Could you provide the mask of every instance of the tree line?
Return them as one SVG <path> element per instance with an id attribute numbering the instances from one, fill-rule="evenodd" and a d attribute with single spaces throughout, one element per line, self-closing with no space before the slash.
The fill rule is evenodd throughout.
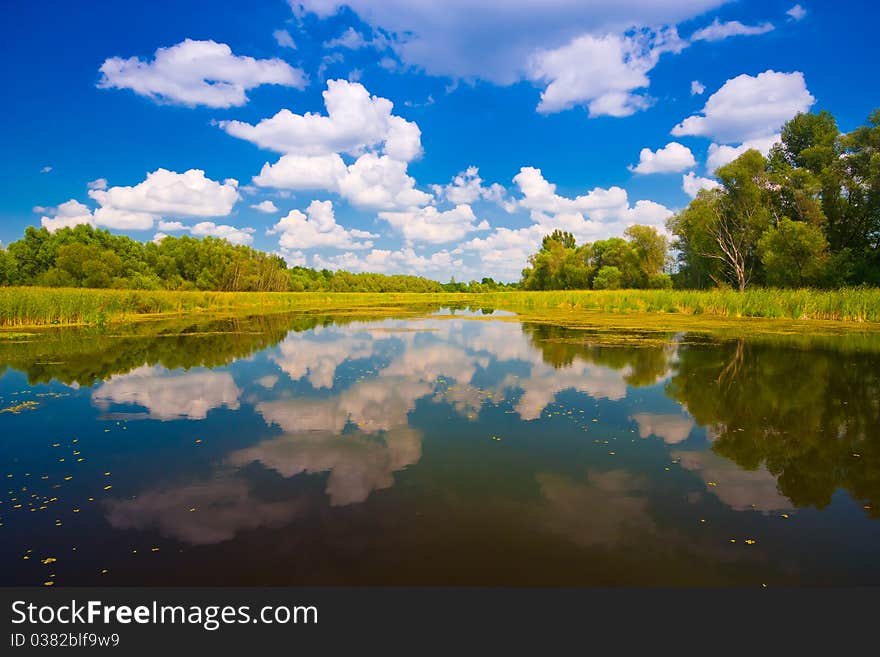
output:
<path id="1" fill-rule="evenodd" d="M 87 225 L 79 225 L 50 232 L 44 228 L 27 227 L 23 238 L 0 250 L 0 285 L 141 289 L 247 291 L 432 292 L 443 291 L 443 286 L 436 281 L 417 276 L 318 270 L 301 267 L 289 267 L 280 256 L 212 237 L 201 238 L 168 236 L 157 242 L 142 242 Z"/>

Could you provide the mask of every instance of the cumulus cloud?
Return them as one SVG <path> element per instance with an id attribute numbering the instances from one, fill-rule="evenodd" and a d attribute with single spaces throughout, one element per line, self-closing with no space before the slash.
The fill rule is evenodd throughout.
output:
<path id="1" fill-rule="evenodd" d="M 144 181 L 134 186 L 98 187 L 89 190 L 88 195 L 101 206 L 94 212 L 93 221 L 98 225 L 119 229 L 143 230 L 152 229 L 155 221 L 163 217 L 206 217 L 227 216 L 240 197 L 236 180 L 228 179 L 221 183 L 207 178 L 202 170 L 194 169 L 179 173 L 160 168 L 148 174 Z"/>
<path id="2" fill-rule="evenodd" d="M 586 34 L 559 48 L 537 51 L 530 60 L 529 78 L 546 84 L 537 109 L 543 113 L 557 112 L 579 105 L 586 106 L 591 117 L 605 115 L 619 117 L 628 116 L 649 106 L 651 102 L 647 96 L 635 91 L 649 87 L 650 82 L 647 75 L 656 65 L 663 52 L 678 52 L 686 45 L 679 39 L 674 27 L 656 32 L 646 30 L 627 35 L 608 34 L 601 36 Z"/>
<path id="3" fill-rule="evenodd" d="M 800 21 L 806 16 L 807 12 L 800 4 L 796 4 L 788 10 L 787 9 L 786 14 L 791 17 L 794 21 Z"/>
<path id="4" fill-rule="evenodd" d="M 721 186 L 718 182 L 712 179 L 697 176 L 694 172 L 690 172 L 682 177 L 682 189 L 690 198 L 695 198 L 700 190 L 705 189 L 713 189 Z"/>
<path id="5" fill-rule="evenodd" d="M 261 202 L 256 204 L 252 204 L 251 207 L 263 213 L 269 214 L 273 213 L 277 213 L 279 210 L 271 200 L 265 200 Z"/>
<path id="6" fill-rule="evenodd" d="M 332 203 L 328 201 L 316 201 L 311 202 L 305 213 L 298 210 L 292 210 L 269 230 L 267 234 L 279 234 L 279 245 L 283 251 L 287 251 L 320 248 L 349 249 L 367 249 L 372 247 L 373 243 L 370 238 L 378 237 L 370 232 L 354 229 L 347 229 L 336 223 Z"/>
<path id="7" fill-rule="evenodd" d="M 347 174 L 338 181 L 339 193 L 355 206 L 380 209 L 410 208 L 426 204 L 431 201 L 431 195 L 415 189 L 415 180 L 407 174 L 406 163 L 386 155 L 379 156 L 369 153 L 360 157 L 347 168 Z"/>
<path id="8" fill-rule="evenodd" d="M 763 34 L 773 30 L 774 26 L 770 22 L 765 22 L 758 25 L 746 25 L 738 21 L 730 21 L 722 23 L 717 17 L 711 24 L 694 32 L 691 37 L 691 41 L 718 41 L 735 36 L 746 36 Z"/>
<path id="9" fill-rule="evenodd" d="M 643 148 L 640 153 L 640 160 L 638 165 L 629 167 L 634 173 L 645 174 L 679 172 L 696 166 L 696 161 L 690 149 L 677 142 L 672 142 L 654 152 L 647 148 Z"/>
<path id="10" fill-rule="evenodd" d="M 52 171 L 53 167 L 48 165 L 46 166 L 45 166 L 40 169 L 40 173 L 48 173 Z"/>
<path id="11" fill-rule="evenodd" d="M 379 213 L 379 217 L 387 222 L 404 237 L 407 243 L 417 242 L 444 243 L 459 240 L 471 232 L 489 229 L 489 225 L 485 220 L 477 223 L 477 219 L 470 205 L 461 204 L 448 211 L 438 211 L 436 207 L 430 206 L 410 210 Z"/>
<path id="12" fill-rule="evenodd" d="M 99 178 L 94 180 L 87 183 L 87 188 L 90 190 L 103 190 L 107 189 L 108 183 L 107 179 L 103 178 Z"/>
<path id="13" fill-rule="evenodd" d="M 218 124 L 231 135 L 251 142 L 263 148 L 281 153 L 305 156 L 325 156 L 336 152 L 358 156 L 370 151 L 382 150 L 388 157 L 407 162 L 421 155 L 420 130 L 416 124 L 393 114 L 393 103 L 387 99 L 371 95 L 362 84 L 340 79 L 328 81 L 323 97 L 328 114 L 324 115 L 314 113 L 296 114 L 285 108 L 273 116 L 253 125 L 239 121 L 222 121 Z"/>
<path id="14" fill-rule="evenodd" d="M 107 58 L 100 68 L 101 76 L 97 86 L 103 88 L 130 89 L 138 94 L 160 102 L 193 106 L 202 105 L 215 108 L 242 107 L 248 100 L 246 91 L 264 84 L 276 84 L 302 89 L 308 82 L 303 70 L 292 67 L 281 59 L 256 59 L 251 57 L 234 55 L 227 44 L 187 39 L 171 47 L 157 49 L 151 62 L 135 57 L 125 59 L 118 57 Z"/>
<path id="15" fill-rule="evenodd" d="M 255 229 L 250 227 L 240 228 L 228 225 L 206 221 L 198 223 L 192 227 L 190 232 L 194 235 L 200 237 L 214 237 L 226 240 L 233 244 L 243 245 L 252 243 Z"/>
<path id="16" fill-rule="evenodd" d="M 501 205 L 505 204 L 505 188 L 496 182 L 485 187 L 477 166 L 470 166 L 464 171 L 456 175 L 448 185 L 432 185 L 431 187 L 436 197 L 454 204 L 470 204 L 482 200 L 491 201 Z"/>
<path id="17" fill-rule="evenodd" d="M 702 95 L 705 91 L 705 86 L 700 82 L 696 80 L 692 80 L 690 89 L 691 91 L 691 95 Z"/>
<path id="18" fill-rule="evenodd" d="M 702 136 L 709 137 L 720 143 L 740 143 L 750 140 L 769 136 L 779 131 L 780 127 L 797 113 L 807 111 L 816 100 L 807 89 L 803 74 L 799 72 L 785 73 L 768 70 L 755 76 L 743 74 L 729 80 L 717 91 L 709 97 L 701 113 L 687 118 L 672 129 L 673 136 Z"/>
<path id="19" fill-rule="evenodd" d="M 258 186 L 294 190 L 320 190 L 338 193 L 354 206 L 367 209 L 400 209 L 418 207 L 430 202 L 432 196 L 415 188 L 415 180 L 408 175 L 406 163 L 384 155 L 380 156 L 370 153 L 361 156 L 353 163 L 347 166 L 340 155 L 334 153 L 327 155 L 306 156 L 294 155 L 284 155 L 274 164 L 265 164 L 253 181 Z"/>
<path id="20" fill-rule="evenodd" d="M 34 209 L 48 213 L 41 218 L 41 225 L 51 233 L 61 228 L 72 227 L 81 224 L 85 224 L 94 225 L 94 220 L 91 210 L 85 205 L 72 199 L 54 208 L 45 208 L 39 207 Z"/>

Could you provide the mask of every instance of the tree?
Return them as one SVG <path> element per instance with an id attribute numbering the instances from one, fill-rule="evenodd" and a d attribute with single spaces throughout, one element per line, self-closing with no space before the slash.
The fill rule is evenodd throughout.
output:
<path id="1" fill-rule="evenodd" d="M 592 265 L 597 274 L 605 267 L 615 268 L 621 275 L 616 287 L 634 288 L 645 287 L 645 281 L 640 268 L 638 255 L 632 244 L 620 237 L 614 237 L 608 239 L 595 242 L 592 249 Z M 596 288 L 596 283 L 594 278 L 592 287 Z"/>
<path id="2" fill-rule="evenodd" d="M 642 225 L 634 225 L 629 227 L 624 231 L 624 235 L 628 240 L 635 252 L 639 267 L 646 280 L 653 275 L 658 274 L 662 271 L 666 263 L 669 246 L 667 238 L 659 233 L 656 228 Z"/>
<path id="3" fill-rule="evenodd" d="M 722 184 L 720 189 L 702 190 L 688 208 L 672 218 L 669 224 L 671 231 L 681 238 L 678 247 L 693 249 L 684 256 L 691 259 L 706 259 L 715 261 L 716 267 L 702 266 L 716 284 L 729 283 L 742 291 L 753 279 L 760 264 L 757 247 L 758 240 L 771 223 L 772 207 L 770 200 L 771 184 L 767 175 L 767 161 L 757 150 L 749 150 L 732 162 L 718 169 L 716 174 Z"/>
<path id="4" fill-rule="evenodd" d="M 784 217 L 775 227 L 771 227 L 761 238 L 758 245 L 762 261 L 766 269 L 767 283 L 784 287 L 801 287 L 817 283 L 821 278 L 827 258 L 828 243 L 821 228 L 802 222 L 797 222 Z"/>
<path id="5" fill-rule="evenodd" d="M 621 287 L 623 276 L 620 270 L 614 266 L 603 266 L 597 273 L 593 281 L 593 288 L 597 290 L 610 289 L 618 289 Z"/>

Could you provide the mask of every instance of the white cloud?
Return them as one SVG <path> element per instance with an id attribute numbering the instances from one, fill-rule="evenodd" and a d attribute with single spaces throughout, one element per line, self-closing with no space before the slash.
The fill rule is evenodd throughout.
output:
<path id="1" fill-rule="evenodd" d="M 695 198 L 700 190 L 705 189 L 713 189 L 720 186 L 718 182 L 712 179 L 696 176 L 694 172 L 690 172 L 682 177 L 682 189 L 690 198 Z"/>
<path id="2" fill-rule="evenodd" d="M 337 193 L 353 205 L 360 208 L 393 210 L 417 207 L 430 203 L 431 195 L 415 189 L 415 180 L 407 174 L 407 163 L 387 157 L 367 153 L 347 167 L 339 154 L 312 156 L 284 155 L 274 164 L 266 163 L 253 181 L 258 186 L 294 190 L 319 190 Z"/>
<path id="3" fill-rule="evenodd" d="M 338 154 L 333 154 L 308 156 L 300 155 L 284 155 L 274 164 L 265 163 L 258 175 L 253 178 L 253 183 L 259 187 L 269 187 L 290 190 L 304 190 L 321 189 L 331 191 L 338 191 L 339 185 L 339 180 L 347 175 L 347 169 L 345 163 Z"/>
<path id="4" fill-rule="evenodd" d="M 387 209 L 409 208 L 427 204 L 431 199 L 431 195 L 415 189 L 415 180 L 407 174 L 407 166 L 405 162 L 384 155 L 380 157 L 369 153 L 360 157 L 347 168 L 347 174 L 338 181 L 339 192 L 347 200 L 355 206 L 366 208 Z"/>
<path id="5" fill-rule="evenodd" d="M 188 230 L 188 227 L 182 223 L 178 221 L 170 221 L 160 220 L 157 227 L 159 231 L 170 231 L 168 232 L 177 231 Z"/>
<path id="6" fill-rule="evenodd" d="M 470 166 L 464 171 L 456 175 L 448 185 L 432 185 L 431 187 L 437 199 L 444 199 L 453 204 L 470 204 L 481 200 L 492 201 L 502 206 L 505 202 L 505 188 L 496 182 L 488 186 L 483 186 L 483 181 L 479 174 L 479 169 L 475 166 Z"/>
<path id="7" fill-rule="evenodd" d="M 273 32 L 273 37 L 278 45 L 283 48 L 296 49 L 296 44 L 289 32 L 286 30 L 278 29 Z"/>
<path id="8" fill-rule="evenodd" d="M 275 204 L 270 200 L 265 200 L 261 202 L 256 204 L 252 204 L 251 207 L 263 213 L 269 214 L 273 213 L 277 213 L 279 210 Z"/>
<path id="9" fill-rule="evenodd" d="M 720 167 L 734 160 L 747 150 L 754 149 L 759 151 L 766 156 L 769 152 L 772 146 L 780 140 L 781 135 L 777 133 L 768 137 L 748 140 L 737 146 L 720 145 L 714 143 L 710 144 L 708 151 L 707 164 L 707 170 L 712 173 Z"/>
<path id="10" fill-rule="evenodd" d="M 807 89 L 802 72 L 784 73 L 768 70 L 753 77 L 743 74 L 729 80 L 717 91 L 709 97 L 701 114 L 689 117 L 672 129 L 673 136 L 709 136 L 720 143 L 739 143 L 752 139 L 767 137 L 777 132 L 784 123 L 798 113 L 807 111 L 816 100 Z"/>
<path id="11" fill-rule="evenodd" d="M 634 173 L 645 174 L 679 172 L 693 167 L 697 164 L 690 149 L 677 142 L 672 142 L 654 152 L 647 148 L 643 148 L 640 153 L 640 160 L 638 165 L 629 167 Z"/>
<path id="12" fill-rule="evenodd" d="M 291 3 L 297 11 L 310 11 L 322 18 L 332 16 L 344 5 L 350 7 L 366 24 L 381 28 L 391 36 L 390 46 L 405 64 L 425 70 L 428 74 L 459 79 L 481 79 L 506 86 L 524 77 L 529 59 L 536 51 L 559 48 L 586 34 L 619 33 L 634 26 L 673 25 L 721 5 L 725 0 L 666 0 L 661 3 L 654 0 L 563 0 L 537 4 L 532 0 L 497 0 L 476 4 L 469 0 L 447 0 L 439 11 L 436 3 L 429 0 L 301 0 Z"/>
<path id="13" fill-rule="evenodd" d="M 356 156 L 380 149 L 388 156 L 403 161 L 409 161 L 421 156 L 420 130 L 416 124 L 392 114 L 393 104 L 390 100 L 372 95 L 361 84 L 340 79 L 328 81 L 323 97 L 327 111 L 327 115 L 312 113 L 296 114 L 284 108 L 271 118 L 264 119 L 255 125 L 239 121 L 222 121 L 218 124 L 231 135 L 251 142 L 263 148 L 286 154 L 305 156 L 317 156 L 340 153 Z"/>
<path id="14" fill-rule="evenodd" d="M 40 173 L 48 173 L 52 171 L 54 167 L 46 165 L 48 166 L 45 166 L 40 169 Z"/>
<path id="15" fill-rule="evenodd" d="M 787 10 L 786 14 L 796 21 L 800 21 L 806 16 L 807 12 L 800 4 L 796 4 L 788 10 Z"/>
<path id="16" fill-rule="evenodd" d="M 352 27 L 349 27 L 345 32 L 338 37 L 327 41 L 322 45 L 326 48 L 338 48 L 338 47 L 355 50 L 368 46 L 370 42 L 366 40 L 363 35 Z"/>
<path id="17" fill-rule="evenodd" d="M 268 234 L 279 234 L 279 245 L 284 252 L 288 251 L 319 248 L 350 249 L 370 249 L 373 244 L 370 239 L 378 236 L 368 232 L 355 229 L 348 230 L 336 223 L 332 203 L 328 201 L 316 201 L 311 202 L 305 213 L 298 210 L 292 210 L 268 231 Z M 367 241 L 357 241 L 363 239 Z"/>
<path id="18" fill-rule="evenodd" d="M 577 105 L 587 106 L 591 117 L 606 115 L 618 117 L 630 115 L 649 106 L 651 102 L 646 95 L 634 92 L 648 87 L 650 83 L 647 73 L 655 67 L 662 52 L 678 52 L 686 45 L 679 39 L 674 27 L 656 32 L 646 30 L 623 36 L 612 34 L 597 36 L 586 34 L 559 48 L 535 52 L 530 61 L 529 79 L 546 83 L 538 108 L 538 112 L 549 113 L 565 110 Z"/>
<path id="19" fill-rule="evenodd" d="M 763 34 L 773 30 L 774 26 L 770 22 L 765 22 L 755 26 L 746 25 L 738 21 L 732 21 L 721 23 L 717 17 L 711 24 L 693 33 L 691 37 L 691 42 L 702 41 L 707 41 L 711 42 L 723 40 L 730 37 L 737 36 L 746 36 Z"/>
<path id="20" fill-rule="evenodd" d="M 194 169 L 179 173 L 160 168 L 148 174 L 144 181 L 134 186 L 119 186 L 106 189 L 91 189 L 87 194 L 101 205 L 94 213 L 94 221 L 99 225 L 120 229 L 144 230 L 153 228 L 155 220 L 168 216 L 187 217 L 208 217 L 227 216 L 240 197 L 237 187 L 238 183 L 233 179 L 228 179 L 221 183 L 207 178 L 202 170 Z"/>
<path id="21" fill-rule="evenodd" d="M 316 253 L 313 257 L 312 265 L 317 268 L 327 268 L 333 270 L 342 269 L 354 272 L 369 272 L 395 274 L 416 274 L 429 276 L 448 273 L 454 269 L 460 269 L 464 263 L 446 249 L 427 256 L 418 255 L 410 246 L 397 250 L 374 249 L 362 257 L 352 251 L 336 256 L 325 258 Z"/>
<path id="22" fill-rule="evenodd" d="M 705 86 L 700 82 L 694 79 L 691 83 L 691 95 L 702 95 L 705 91 Z"/>
<path id="23" fill-rule="evenodd" d="M 71 227 L 81 224 L 85 224 L 94 225 L 94 220 L 91 211 L 87 206 L 75 200 L 71 199 L 55 208 L 43 208 L 38 206 L 35 210 L 47 212 L 48 216 L 41 217 L 41 225 L 51 233 L 53 233 L 60 228 Z"/>
<path id="24" fill-rule="evenodd" d="M 489 224 L 485 221 L 477 223 L 477 219 L 470 205 L 461 204 L 448 211 L 438 211 L 436 207 L 430 206 L 411 210 L 391 212 L 380 212 L 379 217 L 387 222 L 404 237 L 406 242 L 446 243 L 461 239 L 471 232 L 489 229 Z"/>
<path id="25" fill-rule="evenodd" d="M 105 190 L 108 185 L 107 179 L 103 178 L 99 178 L 94 180 L 87 183 L 87 188 L 90 190 Z"/>
<path id="26" fill-rule="evenodd" d="M 127 58 L 113 57 L 106 60 L 100 68 L 101 76 L 97 86 L 101 88 L 131 89 L 136 93 L 160 102 L 174 103 L 190 106 L 203 105 L 216 108 L 225 108 L 244 105 L 248 100 L 246 91 L 264 84 L 276 84 L 302 89 L 308 84 L 304 72 L 277 58 L 260 60 L 250 57 L 234 55 L 228 45 L 211 41 L 186 40 L 171 47 L 157 49 L 153 61 L 145 61 L 135 57 Z"/>
<path id="27" fill-rule="evenodd" d="M 239 228 L 228 225 L 220 225 L 208 221 L 198 223 L 191 228 L 191 233 L 196 236 L 203 237 L 211 236 L 227 240 L 231 243 L 240 245 L 249 244 L 252 242 L 255 229 L 249 227 Z"/>

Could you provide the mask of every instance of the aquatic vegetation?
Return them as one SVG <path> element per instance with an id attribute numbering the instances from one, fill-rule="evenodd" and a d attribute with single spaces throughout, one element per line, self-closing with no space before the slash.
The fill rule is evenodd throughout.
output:
<path id="1" fill-rule="evenodd" d="M 2 409 L 0 409 L 0 414 L 5 413 L 18 414 L 26 410 L 34 410 L 40 405 L 36 402 L 32 401 L 25 401 Z"/>

